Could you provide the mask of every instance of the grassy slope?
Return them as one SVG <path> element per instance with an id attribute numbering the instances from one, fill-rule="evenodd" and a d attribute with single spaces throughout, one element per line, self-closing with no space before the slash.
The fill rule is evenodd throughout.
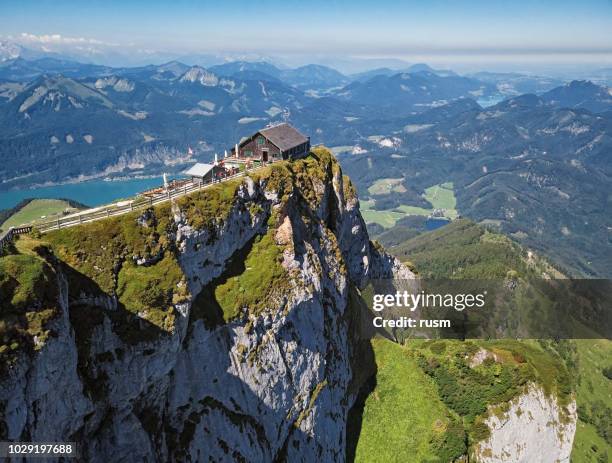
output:
<path id="1" fill-rule="evenodd" d="M 390 252 L 404 261 L 410 261 L 421 275 L 431 278 L 505 278 L 510 271 L 524 277 L 532 277 L 546 273 L 553 276 L 560 276 L 559 272 L 537 256 L 529 257 L 527 251 L 506 237 L 489 232 L 469 221 L 461 219 L 433 232 L 423 234 L 389 248 Z M 542 344 L 536 341 L 524 341 L 501 340 L 497 341 L 477 341 L 477 345 L 495 352 L 513 364 L 517 358 L 526 360 L 534 378 L 547 390 L 567 401 L 569 388 L 577 381 L 577 405 L 586 404 L 591 405 L 599 400 L 606 404 L 610 403 L 612 392 L 610 382 L 601 373 L 601 368 L 610 365 L 611 342 L 603 340 L 589 340 Z M 607 453 L 612 456 L 611 448 L 595 431 L 594 426 L 579 422 L 572 462 L 595 462 L 598 455 Z M 478 399 L 469 404 L 467 396 L 457 398 L 450 394 L 445 398 L 447 406 L 468 411 L 478 409 Z M 568 346 L 577 346 L 578 375 L 573 374 L 576 370 L 563 354 Z M 379 374 L 376 391 L 380 389 L 401 392 L 402 387 L 388 388 L 385 383 L 394 381 L 384 374 Z M 402 429 L 391 425 L 382 441 L 394 441 L 401 437 Z M 384 404 L 379 402 L 378 407 L 389 406 L 386 411 L 377 411 L 378 415 L 393 414 L 396 404 L 390 396 Z M 472 422 L 468 421 L 464 423 L 472 440 L 478 433 L 478 420 Z M 373 427 L 375 415 L 364 414 L 363 430 Z M 461 348 L 462 343 L 446 341 L 448 352 Z M 453 368 L 449 361 L 452 356 L 436 355 L 438 361 Z M 444 383 L 444 375 L 434 375 L 437 381 Z M 418 341 L 409 345 L 418 348 Z M 362 430 L 361 439 L 368 439 Z M 480 391 L 474 399 L 484 396 Z M 440 400 L 438 395 L 431 400 Z M 457 379 L 457 371 L 452 374 Z M 424 443 L 429 439 L 423 436 Z M 395 401 L 402 400 L 399 395 Z M 401 452 L 397 446 L 394 451 Z"/>
<path id="2" fill-rule="evenodd" d="M 366 402 L 363 415 L 363 423 L 356 453 L 356 462 L 414 462 L 435 461 L 429 443 L 435 435 L 443 433 L 449 421 L 448 410 L 438 397 L 435 384 L 418 367 L 415 360 L 406 348 L 383 339 L 374 339 L 372 343 L 374 350 L 378 369 L 377 378 L 377 386 Z"/>
<path id="3" fill-rule="evenodd" d="M 23 349 L 31 350 L 38 349 L 50 333 L 45 325 L 59 313 L 58 292 L 55 273 L 53 269 L 45 259 L 38 254 L 41 242 L 31 239 L 18 239 L 11 254 L 0 257 L 0 372 L 13 361 L 17 352 Z M 39 340 L 38 345 L 34 341 L 35 337 Z"/>
<path id="4" fill-rule="evenodd" d="M 587 414 L 592 415 L 594 410 L 601 410 L 612 403 L 612 382 L 603 375 L 602 368 L 612 366 L 612 342 L 608 340 L 577 340 L 577 344 L 579 361 L 578 366 L 579 380 L 577 396 L 577 403 L 580 409 L 586 409 Z M 572 463 L 585 463 L 605 461 L 603 455 L 612 458 L 612 446 L 599 435 L 594 424 L 579 420 L 572 455 Z"/>
<path id="5" fill-rule="evenodd" d="M 362 418 L 362 426 L 356 453 L 356 461 L 447 462 L 466 453 L 466 441 L 470 446 L 487 436 L 488 432 L 482 423 L 489 406 L 496 406 L 501 412 L 508 400 L 520 393 L 528 382 L 535 381 L 543 385 L 544 389 L 560 398 L 562 404 L 568 403 L 570 396 L 567 391 L 569 372 L 558 354 L 535 341 L 478 341 L 468 342 L 446 341 L 410 341 L 403 346 L 384 339 L 374 339 L 372 343 L 377 366 L 376 387 L 366 400 Z M 467 366 L 466 359 L 480 348 L 484 348 L 496 354 L 499 361 L 484 364 L 473 369 Z"/>
<path id="6" fill-rule="evenodd" d="M 47 233 L 40 238 L 40 247 L 47 252 L 51 251 L 65 266 L 71 289 L 95 295 L 117 296 L 121 313 L 131 320 L 146 320 L 154 333 L 171 332 L 174 327 L 176 305 L 190 298 L 174 243 L 174 224 L 172 208 L 168 202 L 143 211 L 138 211 Z M 280 219 L 281 207 L 273 211 L 268 219 L 268 233 L 255 239 L 243 272 L 230 278 L 213 293 L 221 306 L 224 320 L 230 320 L 241 314 L 244 306 L 255 312 L 265 306 L 274 307 L 278 299 L 283 297 L 289 275 L 280 264 L 284 247 L 276 242 L 274 234 Z M 265 180 L 266 189 L 276 191 L 285 205 L 295 191 L 299 191 L 304 202 L 314 210 L 319 208 L 323 198 L 324 186 L 331 184 L 330 173 L 339 174 L 339 166 L 330 153 L 323 148 L 315 148 L 310 157 L 292 162 L 282 162 L 251 174 L 252 179 Z M 190 226 L 196 229 L 214 229 L 223 225 L 236 201 L 238 189 L 244 180 L 237 179 L 186 195 L 173 202 L 173 206 L 181 210 Z M 7 278 L 4 300 L 12 300 L 13 292 L 30 291 L 24 282 L 14 282 Z M 22 256 L 10 255 L 0 259 L 0 281 L 4 264 L 7 274 L 16 273 L 14 261 L 23 260 Z M 254 203 L 247 209 L 251 215 L 263 213 L 260 203 Z M 348 180 L 344 185 L 347 198 L 355 194 Z M 23 235 L 17 243 L 26 243 L 36 241 L 30 236 Z M 145 261 L 146 265 L 137 265 L 137 261 Z M 38 261 L 26 262 L 30 267 Z"/>
<path id="7" fill-rule="evenodd" d="M 399 244 L 388 247 L 389 251 L 403 261 L 408 261 L 415 265 L 420 274 L 427 278 L 464 278 L 485 279 L 506 278 L 508 271 L 515 271 L 522 275 L 528 274 L 530 268 L 537 272 L 545 272 L 552 276 L 559 276 L 558 272 L 543 260 L 534 258 L 532 265 L 527 265 L 528 253 L 521 246 L 502 235 L 491 233 L 466 219 L 460 219 L 435 231 L 423 234 Z"/>
<path id="8" fill-rule="evenodd" d="M 34 199 L 16 213 L 9 217 L 4 223 L 0 225 L 1 229 L 5 230 L 12 226 L 17 226 L 30 223 L 41 218 L 42 216 L 46 216 L 50 221 L 55 216 L 61 214 L 65 209 L 70 208 L 70 204 L 66 201 L 54 199 Z"/>
<path id="9" fill-rule="evenodd" d="M 266 305 L 268 293 L 262 289 L 267 288 L 274 289 L 275 293 L 286 279 L 286 272 L 280 263 L 283 257 L 281 248 L 274 243 L 273 231 L 261 237 L 257 237 L 251 251 L 246 258 L 244 272 L 231 278 L 214 288 L 215 297 L 223 311 L 225 320 L 233 319 L 240 315 L 240 311 L 243 307 L 247 307 L 255 313 Z"/>
<path id="10" fill-rule="evenodd" d="M 441 400 L 461 418 L 462 424 L 467 432 L 470 445 L 477 442 L 488 434 L 481 423 L 488 414 L 487 410 L 491 405 L 502 410 L 509 400 L 522 392 L 527 384 L 534 381 L 542 385 L 545 391 L 558 397 L 561 404 L 566 405 L 570 402 L 571 379 L 567 368 L 556 351 L 535 341 L 487 341 L 477 340 L 462 342 L 446 340 L 424 341 L 411 341 L 406 345 L 416 350 L 419 360 L 419 365 L 436 383 Z M 485 362 L 473 368 L 469 367 L 468 359 L 481 348 L 493 352 L 497 357 L 496 361 Z"/>

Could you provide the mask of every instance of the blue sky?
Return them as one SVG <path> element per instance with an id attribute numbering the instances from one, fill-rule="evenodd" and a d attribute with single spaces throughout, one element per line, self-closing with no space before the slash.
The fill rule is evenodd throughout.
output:
<path id="1" fill-rule="evenodd" d="M 296 0 L 206 1 L 177 0 L 172 2 L 149 1 L 1 0 L 0 5 L 0 35 L 18 39 L 27 45 L 44 44 L 49 48 L 108 47 L 118 50 L 141 50 L 186 53 L 229 52 L 259 53 L 265 55 L 344 55 L 368 57 L 393 57 L 412 60 L 420 58 L 431 61 L 450 59 L 495 60 L 513 59 L 538 60 L 579 60 L 587 57 L 608 60 L 612 51 L 612 0 L 574 1 L 504 1 L 496 0 L 450 1 L 334 0 L 305 2 Z"/>

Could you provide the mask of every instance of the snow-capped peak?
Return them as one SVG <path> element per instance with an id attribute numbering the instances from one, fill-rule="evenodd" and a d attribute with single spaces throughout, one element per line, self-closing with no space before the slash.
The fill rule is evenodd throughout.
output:
<path id="1" fill-rule="evenodd" d="M 2 62 L 18 58 L 23 52 L 23 47 L 17 44 L 11 42 L 5 41 L 0 41 L 0 62 Z"/>

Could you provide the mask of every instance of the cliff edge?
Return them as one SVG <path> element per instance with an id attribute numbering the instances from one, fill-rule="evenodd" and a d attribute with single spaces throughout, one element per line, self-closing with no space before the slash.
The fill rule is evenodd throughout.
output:
<path id="1" fill-rule="evenodd" d="M 304 160 L 277 163 L 246 177 L 226 182 L 150 209 L 17 241 L 10 255 L 0 258 L 1 331 L 0 438 L 21 441 L 77 441 L 83 458 L 89 461 L 198 461 L 207 456 L 216 461 L 342 461 L 346 453 L 346 418 L 369 367 L 367 354 L 355 333 L 360 315 L 350 300 L 371 278 L 414 277 L 409 270 L 370 242 L 355 191 L 332 154 L 318 147 Z"/>

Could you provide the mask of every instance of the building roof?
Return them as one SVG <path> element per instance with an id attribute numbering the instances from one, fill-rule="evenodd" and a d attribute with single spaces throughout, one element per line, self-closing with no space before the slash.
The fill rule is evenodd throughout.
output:
<path id="1" fill-rule="evenodd" d="M 213 164 L 199 163 L 195 163 L 191 168 L 184 172 L 186 175 L 196 177 L 203 177 L 207 174 L 213 169 L 214 165 Z"/>
<path id="2" fill-rule="evenodd" d="M 309 139 L 302 134 L 296 129 L 287 123 L 283 123 L 278 125 L 260 130 L 259 132 L 282 151 L 285 151 L 307 142 Z"/>

